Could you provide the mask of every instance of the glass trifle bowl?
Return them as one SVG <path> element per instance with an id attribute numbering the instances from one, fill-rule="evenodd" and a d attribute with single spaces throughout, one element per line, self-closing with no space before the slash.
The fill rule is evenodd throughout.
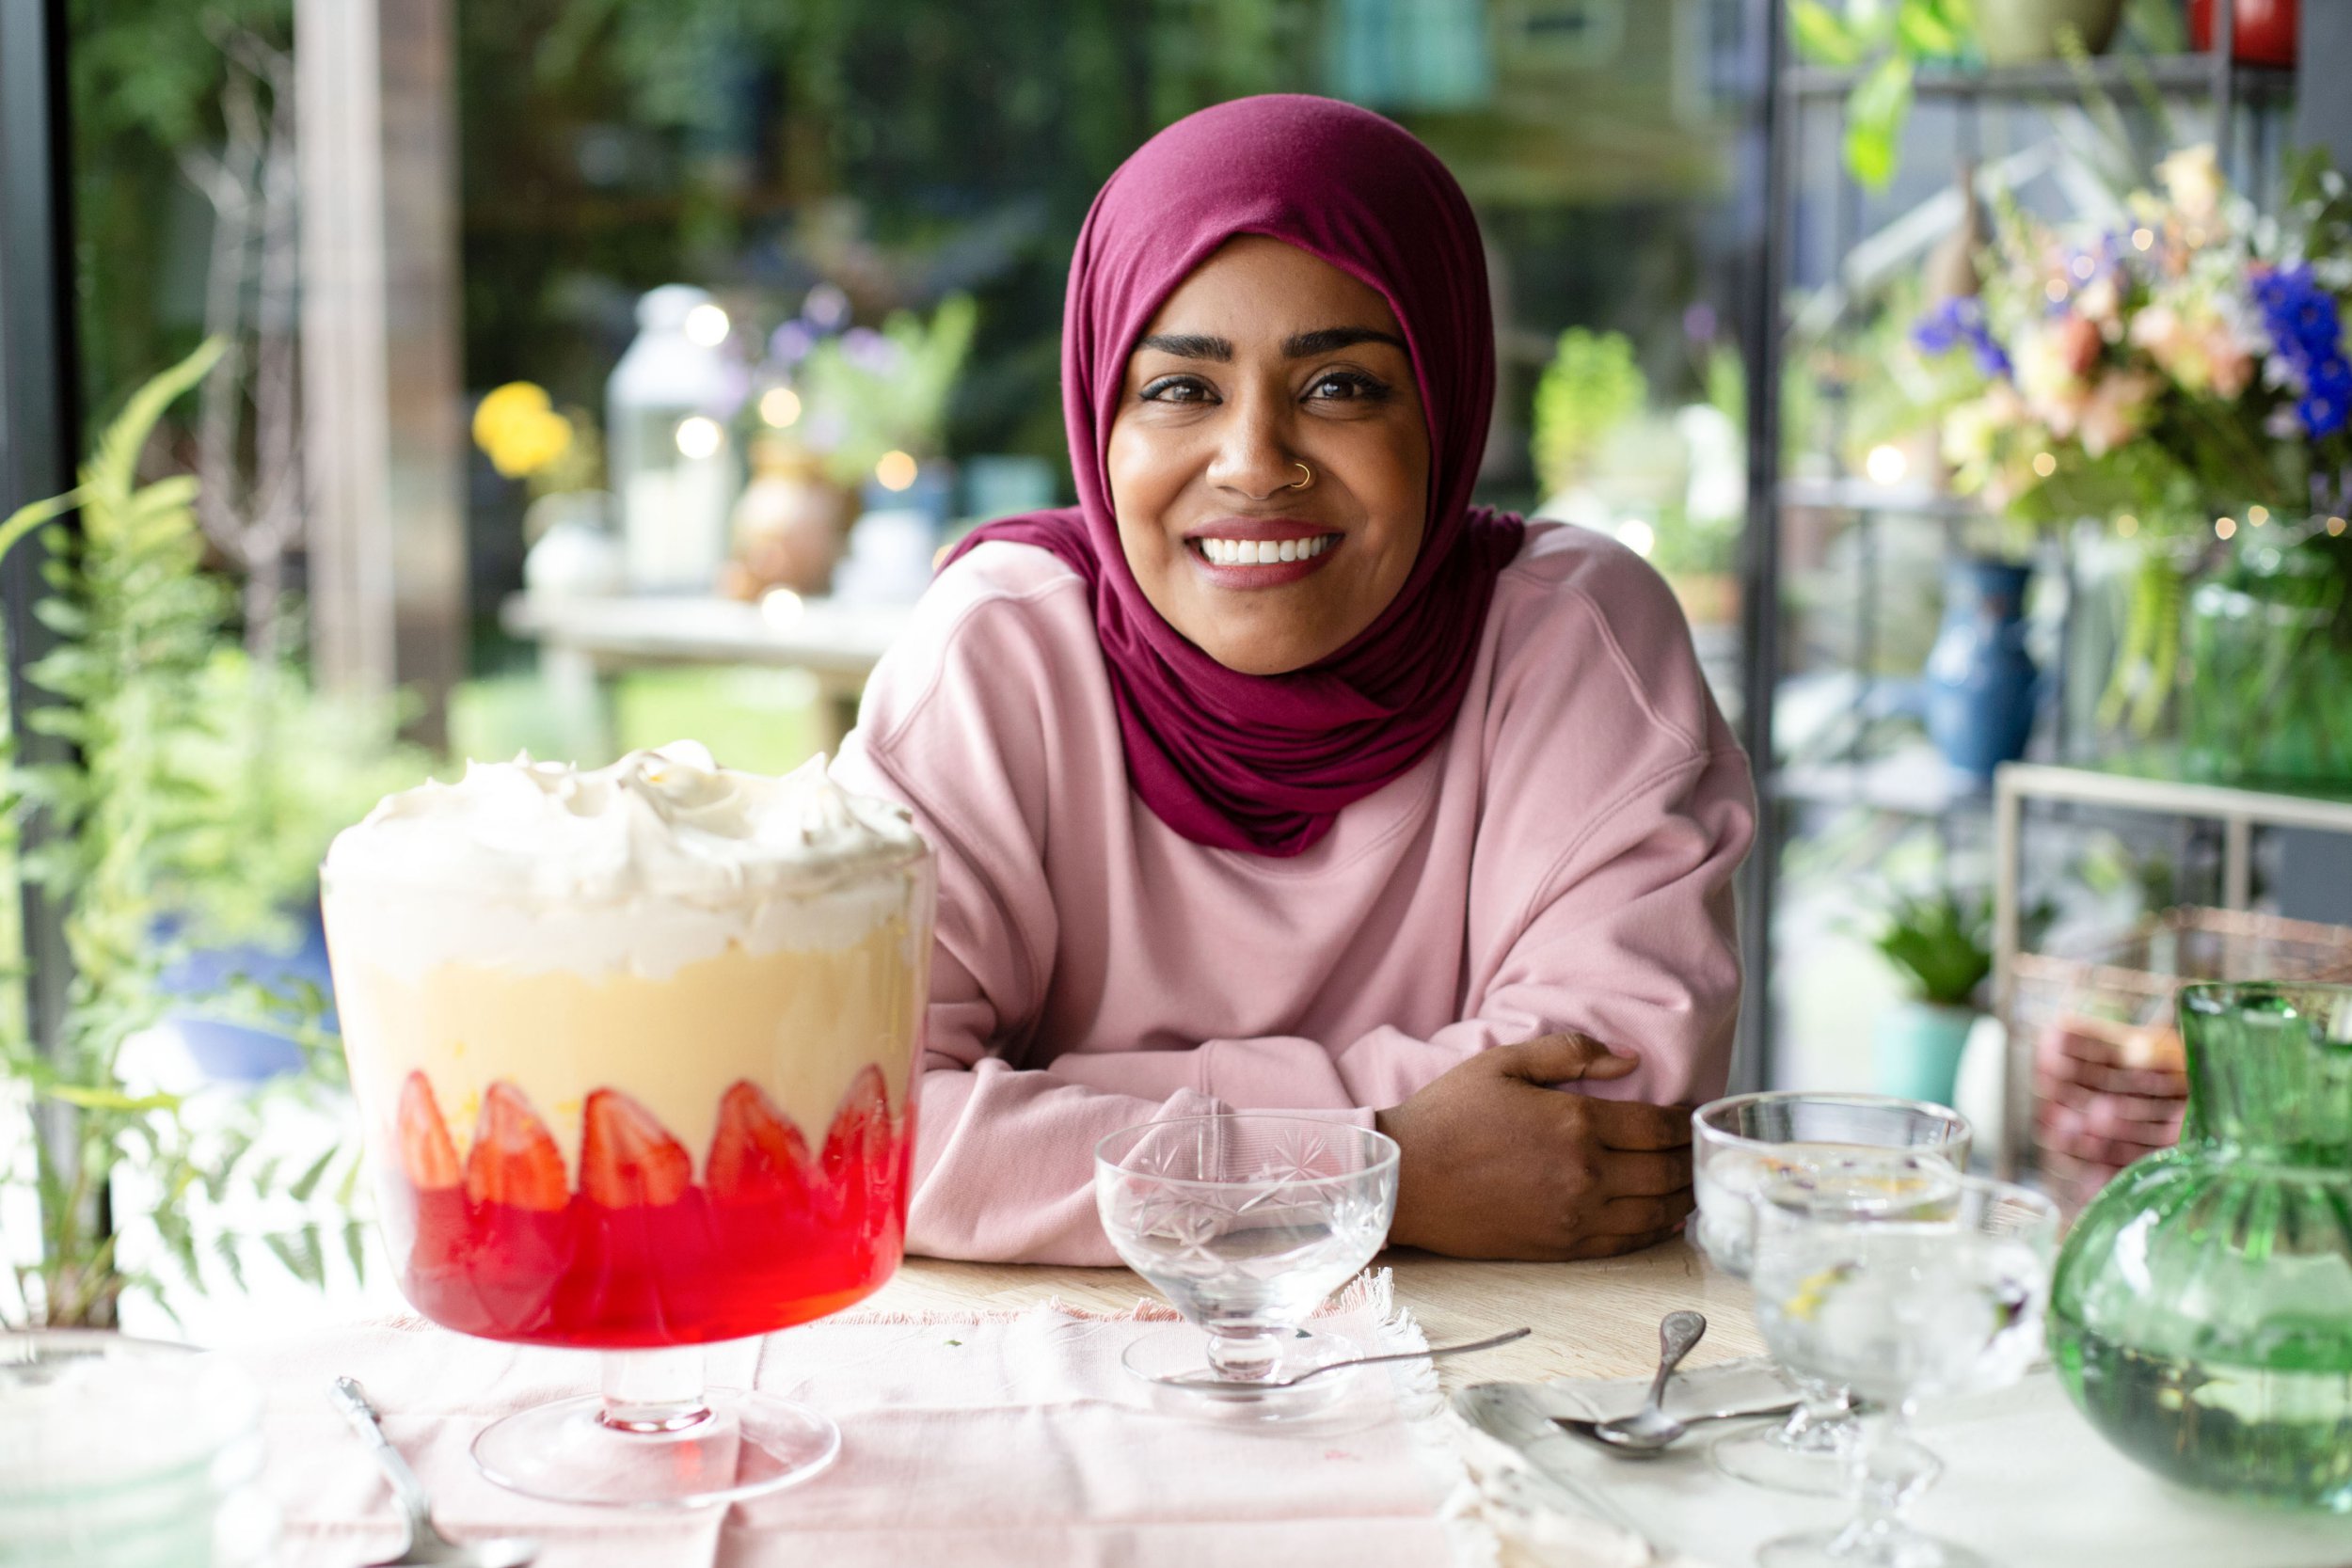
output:
<path id="1" fill-rule="evenodd" d="M 346 1052 L 399 1287 L 420 1312 L 446 1328 L 485 1338 L 606 1352 L 602 1393 L 528 1409 L 485 1429 L 472 1452 L 493 1481 L 557 1501 L 687 1507 L 771 1491 L 814 1475 L 838 1452 L 838 1430 L 820 1413 L 754 1391 L 705 1388 L 702 1346 L 778 1330 L 840 1310 L 882 1286 L 901 1258 L 914 1132 L 911 1099 L 928 985 L 935 892 L 931 855 L 901 809 L 841 791 L 818 761 L 781 779 L 718 768 L 699 747 L 673 746 L 592 770 L 518 759 L 390 797 L 332 846 L 322 874 L 324 913 Z"/>

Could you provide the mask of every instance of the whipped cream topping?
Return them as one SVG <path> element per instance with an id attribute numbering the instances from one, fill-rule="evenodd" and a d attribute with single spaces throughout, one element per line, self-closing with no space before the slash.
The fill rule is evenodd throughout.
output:
<path id="1" fill-rule="evenodd" d="M 903 807 L 844 790 L 828 776 L 822 755 L 782 778 L 718 768 L 706 749 L 690 742 L 633 752 L 602 769 L 543 762 L 471 763 L 457 784 L 430 783 L 386 798 L 363 821 L 337 835 L 325 863 L 334 952 L 410 974 L 439 961 L 527 969 L 628 970 L 657 976 L 736 944 L 751 951 L 846 946 L 906 908 L 908 880 L 928 851 Z"/>
<path id="2" fill-rule="evenodd" d="M 457 886 L 478 895 L 568 904 L 626 902 L 649 896 L 706 906 L 731 905 L 768 888 L 812 888 L 917 854 L 922 845 L 907 813 L 894 804 L 844 791 L 828 777 L 822 756 L 780 778 L 719 768 L 701 746 L 679 742 L 658 750 L 633 752 L 609 767 L 591 770 L 520 757 L 509 764 L 469 763 L 460 783 L 428 784 L 386 798 L 365 820 L 336 837 L 326 862 L 329 876 L 419 887 Z"/>

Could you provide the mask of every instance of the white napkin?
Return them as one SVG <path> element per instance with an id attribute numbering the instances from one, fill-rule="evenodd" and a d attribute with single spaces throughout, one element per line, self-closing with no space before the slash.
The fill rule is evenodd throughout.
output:
<path id="1" fill-rule="evenodd" d="M 384 1414 L 387 1432 L 436 1495 L 437 1521 L 455 1537 L 531 1533 L 547 1543 L 540 1568 L 1029 1568 L 1035 1564 L 1168 1568 L 1267 1562 L 1293 1568 L 1470 1568 L 1493 1561 L 1494 1538 L 1472 1514 L 1478 1497 L 1445 1441 L 1450 1425 L 1427 1363 L 1369 1370 L 1328 1418 L 1248 1430 L 1159 1414 L 1119 1360 L 1128 1344 L 1172 1315 L 1155 1302 L 1120 1318 L 1048 1304 L 1017 1312 L 851 1313 L 771 1336 L 711 1348 L 709 1381 L 803 1399 L 838 1419 L 845 1442 L 839 1463 L 805 1485 L 734 1508 L 676 1514 L 569 1508 L 534 1502 L 490 1485 L 467 1456 L 475 1434 L 495 1416 L 596 1386 L 593 1355 L 469 1339 L 418 1323 L 358 1325 L 237 1354 L 265 1386 L 270 1489 L 285 1512 L 288 1568 L 340 1568 L 377 1560 L 399 1544 L 389 1498 L 367 1452 L 323 1395 L 335 1373 L 358 1375 Z M 1316 1326 L 1370 1353 L 1424 1345 L 1381 1271 L 1344 1290 Z"/>
<path id="2" fill-rule="evenodd" d="M 1912 1510 L 1918 1527 L 1967 1545 L 2008 1568 L 2079 1568 L 2118 1563 L 2137 1568 L 2340 1568 L 2352 1561 L 2352 1520 L 2245 1505 L 2169 1485 L 2115 1452 L 2073 1408 L 2050 1373 L 2040 1371 L 2016 1387 L 1932 1408 L 1915 1425 L 1916 1437 L 1945 1463 L 1945 1473 Z M 1551 1414 L 1605 1418 L 1634 1407 L 1646 1379 L 1478 1385 L 1454 1395 L 1473 1465 L 1499 1528 L 1537 1561 L 1567 1568 L 1748 1568 L 1762 1543 L 1789 1532 L 1833 1527 L 1852 1514 L 1851 1503 L 1774 1493 L 1724 1477 L 1708 1464 L 1707 1449 L 1718 1433 L 1751 1430 L 1746 1422 L 1719 1422 L 1655 1460 L 1621 1461 L 1553 1426 Z M 1787 1396 L 1770 1366 L 1755 1359 L 1706 1369 L 1677 1379 L 1669 1412 L 1776 1402 Z"/>

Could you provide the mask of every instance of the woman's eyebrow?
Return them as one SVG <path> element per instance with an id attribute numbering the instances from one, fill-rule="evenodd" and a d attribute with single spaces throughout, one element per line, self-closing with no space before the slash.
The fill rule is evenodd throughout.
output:
<path id="1" fill-rule="evenodd" d="M 1308 357 L 1329 353 L 1368 341 L 1386 343 L 1409 355 L 1408 346 L 1398 337 L 1383 331 L 1363 327 L 1330 327 L 1296 334 L 1285 341 L 1283 350 L 1285 356 L 1291 358 Z"/>
<path id="2" fill-rule="evenodd" d="M 1136 348 L 1155 350 L 1184 358 L 1231 362 L 1235 355 L 1231 340 L 1211 336 L 1193 334 L 1154 334 L 1139 339 Z"/>

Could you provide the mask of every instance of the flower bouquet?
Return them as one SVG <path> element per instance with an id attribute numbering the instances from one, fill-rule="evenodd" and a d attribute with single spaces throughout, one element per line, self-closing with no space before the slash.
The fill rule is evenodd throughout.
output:
<path id="1" fill-rule="evenodd" d="M 2262 672 L 2338 670 L 2312 692 L 2324 710 L 2331 689 L 2352 688 L 2352 366 L 2344 333 L 2344 300 L 2352 294 L 2352 205 L 2344 178 L 2315 156 L 2294 166 L 2280 214 L 2265 217 L 2229 189 L 2209 147 L 2192 147 L 2164 160 L 2155 189 L 2131 192 L 2114 224 L 2060 230 L 2004 206 L 1981 265 L 1982 293 L 1943 302 L 1915 324 L 1916 346 L 1947 363 L 1941 441 L 1956 487 L 2021 520 L 2050 525 L 2095 518 L 2139 547 L 2141 562 L 2100 720 L 2150 734 L 2187 673 L 2182 726 L 2191 769 L 2231 779 L 2258 773 L 2352 777 L 2352 711 L 2298 713 L 2316 726 L 2285 755 L 2267 755 L 2249 726 L 2281 696 Z M 2184 660 L 2184 611 L 2193 623 L 2188 643 L 2208 657 Z M 2246 691 L 2210 689 L 2208 678 L 2249 686 Z M 2203 722 L 2233 710 L 2221 731 Z"/>

